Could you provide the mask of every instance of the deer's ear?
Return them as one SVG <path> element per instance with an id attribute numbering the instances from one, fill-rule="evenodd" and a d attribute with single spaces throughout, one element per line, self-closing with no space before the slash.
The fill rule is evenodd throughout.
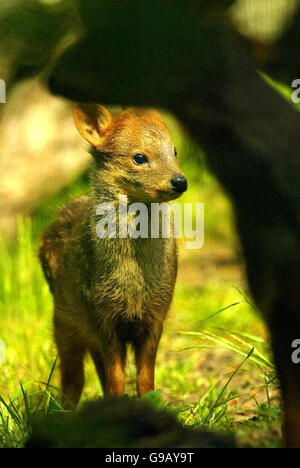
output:
<path id="1" fill-rule="evenodd" d="M 105 132 L 110 125 L 112 121 L 112 116 L 108 110 L 102 106 L 98 104 L 77 104 L 74 109 L 74 117 L 75 123 L 79 132 L 88 142 L 94 146 L 99 146 L 103 140 Z"/>

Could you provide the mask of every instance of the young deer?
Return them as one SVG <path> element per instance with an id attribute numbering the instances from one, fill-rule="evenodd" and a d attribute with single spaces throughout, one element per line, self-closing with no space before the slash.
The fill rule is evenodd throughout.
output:
<path id="1" fill-rule="evenodd" d="M 113 203 L 118 213 L 119 195 L 127 196 L 128 203 L 142 202 L 149 206 L 152 202 L 156 203 L 173 200 L 187 189 L 187 181 L 179 169 L 174 146 L 166 127 L 157 111 L 129 109 L 114 117 L 102 106 L 94 104 L 80 104 L 75 107 L 74 115 L 76 125 L 81 135 L 92 145 L 95 164 L 92 174 L 92 190 L 90 196 L 85 196 L 69 203 L 61 212 L 56 222 L 44 233 L 40 250 L 40 258 L 45 275 L 54 298 L 54 332 L 61 365 L 62 390 L 65 397 L 65 406 L 72 407 L 77 405 L 84 386 L 84 369 L 83 364 L 85 353 L 90 352 L 105 394 L 123 395 L 125 386 L 124 369 L 127 343 L 131 344 L 135 354 L 137 370 L 136 388 L 139 396 L 153 389 L 155 361 L 164 321 L 172 299 L 177 271 L 177 253 L 175 237 L 145 238 L 99 238 L 96 231 L 98 219 L 96 213 L 97 206 L 103 202 Z"/>

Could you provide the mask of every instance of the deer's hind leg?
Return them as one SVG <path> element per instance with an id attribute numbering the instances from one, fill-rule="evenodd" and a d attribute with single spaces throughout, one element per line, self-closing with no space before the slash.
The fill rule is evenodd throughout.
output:
<path id="1" fill-rule="evenodd" d="M 86 351 L 85 345 L 71 328 L 59 320 L 55 318 L 54 323 L 54 334 L 60 360 L 61 385 L 63 396 L 63 405 L 65 409 L 74 409 L 78 403 L 84 387 L 84 358 Z"/>

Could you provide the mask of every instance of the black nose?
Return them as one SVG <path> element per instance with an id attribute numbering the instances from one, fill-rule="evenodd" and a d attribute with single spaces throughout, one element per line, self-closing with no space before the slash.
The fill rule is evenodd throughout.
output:
<path id="1" fill-rule="evenodd" d="M 182 193 L 187 190 L 187 182 L 186 178 L 182 175 L 178 174 L 180 175 L 176 175 L 171 179 L 171 183 L 173 191 L 177 193 Z"/>

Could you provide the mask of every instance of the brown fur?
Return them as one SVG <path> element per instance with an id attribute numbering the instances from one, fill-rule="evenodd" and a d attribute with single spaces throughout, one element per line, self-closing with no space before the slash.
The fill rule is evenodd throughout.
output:
<path id="1" fill-rule="evenodd" d="M 138 396 L 154 389 L 154 371 L 156 355 L 164 321 L 172 299 L 177 269 L 176 243 L 174 238 L 142 239 L 98 238 L 96 232 L 97 217 L 96 208 L 102 201 L 117 204 L 119 194 L 127 195 L 128 203 L 135 201 L 158 202 L 174 199 L 180 196 L 171 190 L 171 178 L 181 172 L 174 154 L 174 146 L 165 125 L 155 110 L 126 110 L 116 117 L 112 117 L 107 110 L 100 106 L 88 104 L 77 106 L 74 113 L 76 124 L 81 134 L 94 146 L 95 166 L 93 173 L 91 194 L 71 202 L 61 212 L 56 222 L 44 233 L 40 253 L 40 258 L 44 272 L 54 298 L 54 332 L 61 363 L 62 388 L 66 401 L 66 406 L 77 406 L 84 384 L 83 360 L 86 352 L 90 352 L 105 394 L 123 395 L 125 386 L 126 343 L 131 343 L 136 357 L 137 375 L 136 385 Z M 147 155 L 149 163 L 139 166 L 131 159 L 137 152 Z"/>

